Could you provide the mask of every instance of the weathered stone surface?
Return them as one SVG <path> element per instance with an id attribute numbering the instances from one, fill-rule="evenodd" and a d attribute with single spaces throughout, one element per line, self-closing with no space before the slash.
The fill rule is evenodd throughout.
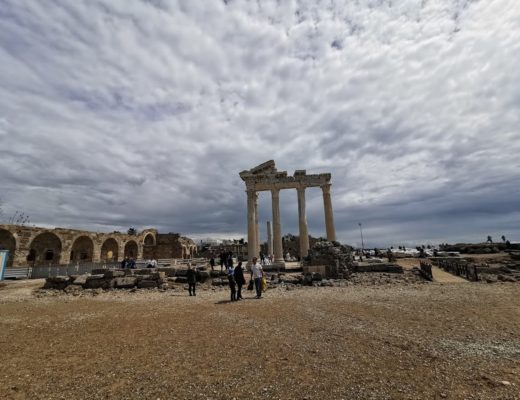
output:
<path id="1" fill-rule="evenodd" d="M 117 288 L 131 288 L 135 286 L 137 282 L 137 281 L 136 277 L 132 276 L 127 276 L 125 277 L 119 277 L 114 279 L 114 287 Z"/>
<path id="2" fill-rule="evenodd" d="M 322 277 L 333 278 L 341 278 L 348 277 L 353 270 L 352 257 L 351 248 L 334 241 L 320 241 L 315 243 L 313 247 L 309 251 L 309 255 L 304 260 L 304 267 L 320 266 L 320 270 L 315 272 L 320 272 Z M 325 270 L 323 272 L 323 266 L 325 266 Z"/>
<path id="3" fill-rule="evenodd" d="M 207 281 L 210 277 L 210 273 L 207 271 L 199 271 L 197 274 L 197 281 L 199 282 L 203 282 Z"/>
<path id="4" fill-rule="evenodd" d="M 156 269 L 150 268 L 145 268 L 141 269 L 138 269 L 134 270 L 134 274 L 139 275 L 149 275 L 154 272 L 156 271 Z"/>
<path id="5" fill-rule="evenodd" d="M 122 270 L 107 270 L 104 275 L 107 278 L 112 278 L 121 277 L 125 275 L 125 272 Z"/>
<path id="6" fill-rule="evenodd" d="M 100 288 L 104 289 L 109 287 L 109 281 L 108 283 L 106 279 L 105 281 L 104 275 L 102 275 L 96 274 L 98 275 L 94 275 L 87 277 L 86 282 L 84 286 L 86 288 L 95 289 Z"/>
<path id="7" fill-rule="evenodd" d="M 168 267 L 170 268 L 157 268 L 158 271 L 163 272 L 165 273 L 167 277 L 174 277 L 176 274 L 177 269 L 172 267 Z"/>
<path id="8" fill-rule="evenodd" d="M 87 278 L 91 275 L 86 274 L 84 275 L 80 275 L 76 277 L 73 281 L 73 284 L 78 285 L 82 285 L 86 284 L 87 280 Z"/>
<path id="9" fill-rule="evenodd" d="M 82 285 L 72 284 L 71 284 L 64 288 L 64 290 L 66 293 L 70 293 L 80 291 L 84 290 L 83 289 Z"/>
<path id="10" fill-rule="evenodd" d="M 158 287 L 157 281 L 155 280 L 140 280 L 139 282 L 138 280 L 137 287 L 140 288 L 154 288 Z"/>
<path id="11" fill-rule="evenodd" d="M 97 269 L 93 269 L 91 272 L 92 275 L 96 275 L 100 274 L 103 275 L 108 271 L 109 271 L 108 269 L 104 268 L 99 268 Z"/>

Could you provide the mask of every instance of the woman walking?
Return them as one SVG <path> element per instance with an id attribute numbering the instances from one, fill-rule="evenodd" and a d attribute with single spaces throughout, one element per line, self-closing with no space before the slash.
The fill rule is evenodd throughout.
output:
<path id="1" fill-rule="evenodd" d="M 242 267 L 242 262 L 239 262 L 237 266 L 234 270 L 234 278 L 237 285 L 237 289 L 236 298 L 238 300 L 243 299 L 242 294 L 242 286 L 246 283 L 244 275 L 244 271 Z"/>

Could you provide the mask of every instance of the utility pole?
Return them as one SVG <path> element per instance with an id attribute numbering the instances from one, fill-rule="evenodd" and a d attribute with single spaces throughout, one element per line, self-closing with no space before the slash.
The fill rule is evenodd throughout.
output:
<path id="1" fill-rule="evenodd" d="M 364 252 L 364 243 L 362 229 L 362 224 L 360 223 L 358 223 L 360 230 L 361 239 L 362 245 L 362 252 Z"/>

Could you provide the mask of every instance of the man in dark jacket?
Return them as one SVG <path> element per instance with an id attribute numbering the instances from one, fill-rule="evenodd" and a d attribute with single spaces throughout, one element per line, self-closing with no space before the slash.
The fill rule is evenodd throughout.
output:
<path id="1" fill-rule="evenodd" d="M 187 276 L 187 282 L 189 286 L 189 295 L 192 296 L 196 296 L 195 290 L 196 286 L 196 273 L 195 269 L 192 268 L 191 264 L 188 264 L 188 268 L 186 276 Z"/>
<path id="2" fill-rule="evenodd" d="M 234 270 L 234 275 L 235 281 L 237 285 L 236 299 L 238 300 L 243 299 L 241 291 L 242 290 L 242 286 L 246 283 L 244 275 L 242 266 L 242 262 L 239 262 L 237 266 Z"/>

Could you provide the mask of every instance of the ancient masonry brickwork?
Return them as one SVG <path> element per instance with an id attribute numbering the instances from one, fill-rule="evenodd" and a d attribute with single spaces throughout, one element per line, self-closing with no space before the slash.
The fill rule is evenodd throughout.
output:
<path id="1" fill-rule="evenodd" d="M 7 267 L 15 267 L 56 264 L 66 264 L 77 262 L 120 262 L 126 257 L 141 259 L 191 258 L 197 251 L 197 247 L 192 240 L 174 233 L 159 234 L 156 229 L 146 229 L 134 235 L 130 235 L 118 232 L 106 233 L 101 233 L 70 229 L 58 228 L 52 229 L 14 225 L 0 225 L 0 249 L 9 250 L 10 255 Z"/>

